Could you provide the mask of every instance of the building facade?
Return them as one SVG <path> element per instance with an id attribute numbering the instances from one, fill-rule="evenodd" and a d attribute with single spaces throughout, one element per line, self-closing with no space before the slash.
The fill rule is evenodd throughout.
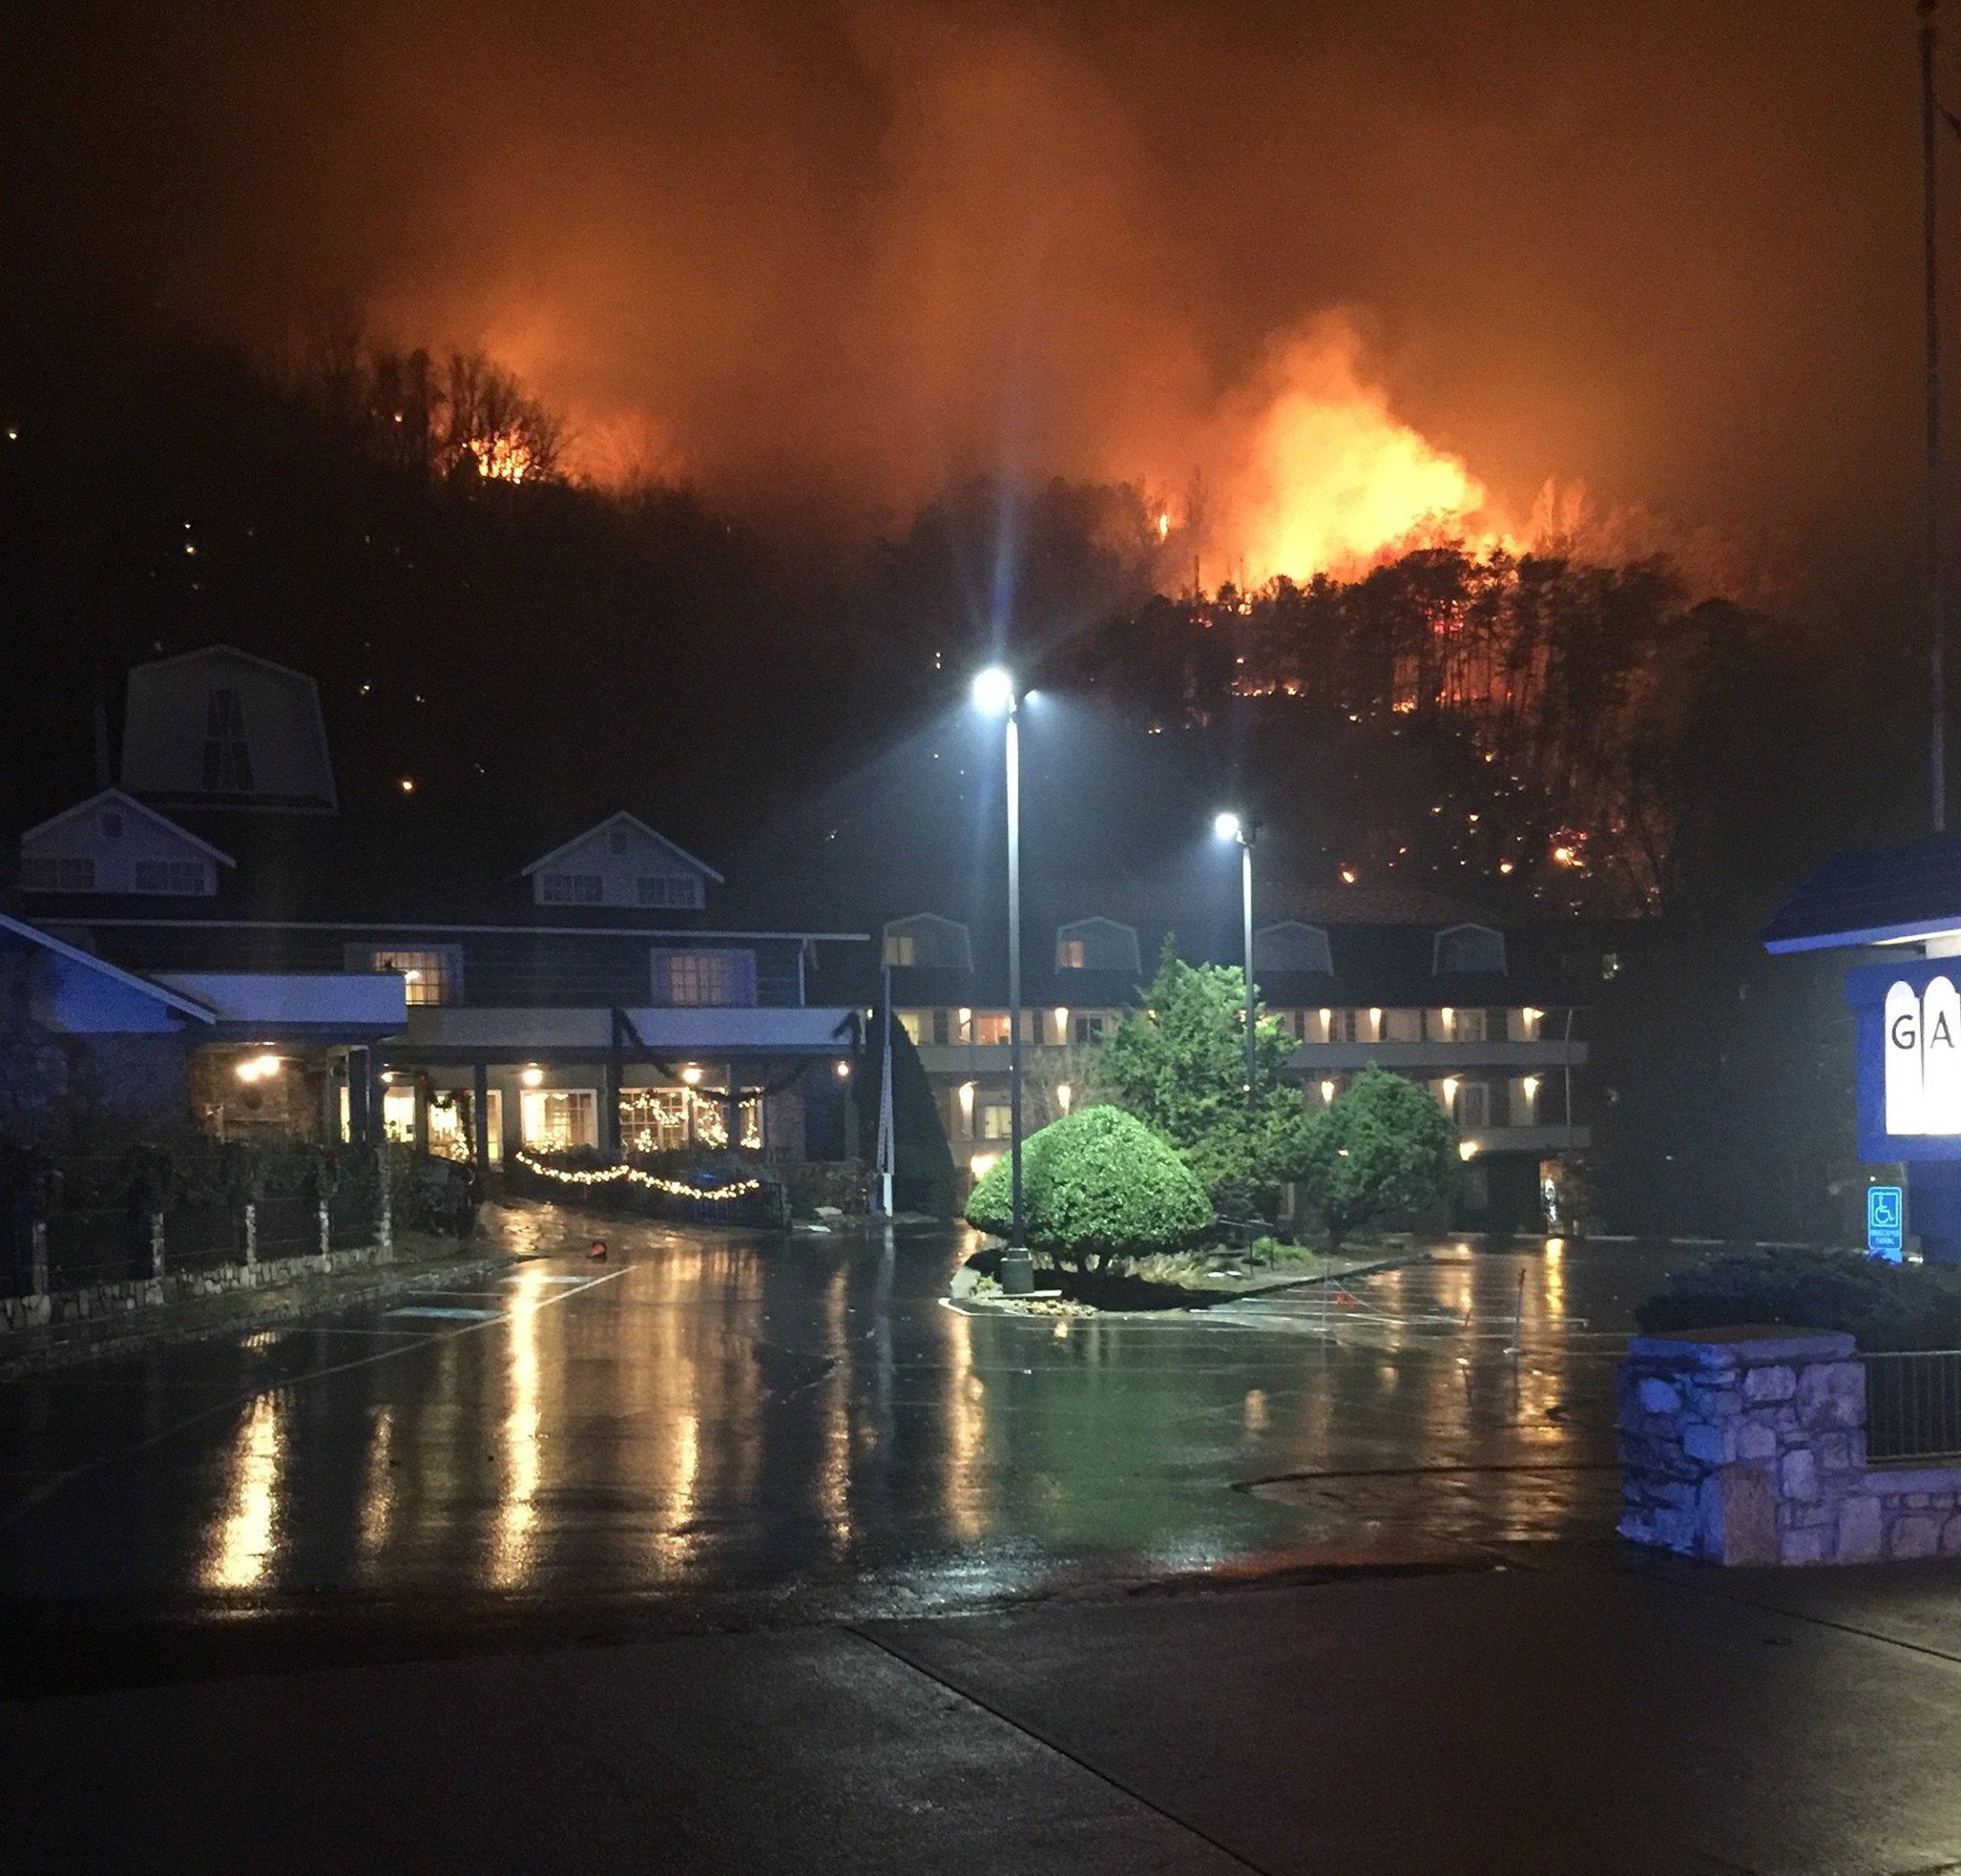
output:
<path id="1" fill-rule="evenodd" d="M 859 1023 L 852 1008 L 814 1005 L 806 990 L 820 947 L 869 946 L 867 935 L 718 919 L 723 876 L 634 815 L 619 811 L 537 853 L 499 831 L 461 828 L 403 784 L 357 811 L 341 802 L 314 684 L 305 676 L 222 646 L 139 668 L 127 679 L 120 782 L 39 823 L 21 835 L 20 883 L 26 913 L 62 942 L 225 1012 L 222 1039 L 198 1050 L 189 1073 L 198 1118 L 220 1134 L 277 1129 L 330 1140 L 388 1135 L 492 1168 L 525 1148 L 648 1151 L 738 1142 L 771 1158 L 841 1157 L 849 1131 L 845 1094 Z M 295 1027 L 300 1011 L 324 1018 L 349 998 L 349 985 L 382 990 L 400 1013 L 379 1033 L 371 1020 Z"/>
<path id="2" fill-rule="evenodd" d="M 1577 984 L 1543 942 L 1432 906 L 1432 917 L 1353 918 L 1354 895 L 1292 893 L 1295 915 L 1260 926 L 1255 935 L 1255 979 L 1266 1012 L 1280 1019 L 1299 1044 L 1289 1068 L 1310 1111 L 1327 1107 L 1363 1069 L 1375 1065 L 1424 1085 L 1456 1123 L 1465 1160 L 1459 1217 L 1466 1225 L 1521 1229 L 1563 1223 L 1575 1158 L 1591 1143 L 1580 1085 L 1588 1053 Z M 971 1181 L 1008 1148 L 1010 1027 L 1002 948 L 971 920 L 931 908 L 883 920 L 880 930 L 895 1013 L 924 1066 L 957 1164 Z M 1025 919 L 1022 1028 L 1026 1130 L 1068 1112 L 1095 1067 L 1092 1053 L 1139 1002 L 1162 943 L 1172 932 L 1206 933 L 1217 919 L 1189 909 L 1126 917 L 1120 891 L 1107 893 L 1104 909 L 1037 893 L 1038 912 Z M 1178 945 L 1188 959 L 1237 964 L 1239 946 L 1231 941 Z"/>

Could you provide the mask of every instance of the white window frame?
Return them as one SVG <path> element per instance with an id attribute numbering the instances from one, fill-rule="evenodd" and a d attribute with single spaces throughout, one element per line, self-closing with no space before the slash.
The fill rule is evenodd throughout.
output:
<path id="1" fill-rule="evenodd" d="M 601 872 L 574 872 L 567 871 L 543 873 L 539 877 L 539 898 L 541 903 L 559 905 L 603 905 L 604 901 L 604 874 Z"/>
<path id="2" fill-rule="evenodd" d="M 213 890 L 209 866 L 201 859 L 143 857 L 131 863 L 131 892 L 148 896 L 208 897 Z M 162 868 L 166 884 L 144 884 L 144 870 L 152 868 Z"/>
<path id="3" fill-rule="evenodd" d="M 23 891 L 90 893 L 97 890 L 95 861 L 94 856 L 56 855 L 24 855 L 21 872 Z"/>
<path id="4" fill-rule="evenodd" d="M 423 943 L 401 946 L 349 945 L 343 946 L 344 967 L 349 972 L 368 974 L 399 974 L 404 977 L 406 999 L 410 1006 L 452 1006 L 464 1002 L 464 953 L 461 945 L 439 945 Z M 430 966 L 416 960 L 436 959 L 435 975 L 410 977 L 409 971 L 426 972 Z M 410 960 L 406 965 L 395 961 Z"/>
<path id="5" fill-rule="evenodd" d="M 702 903 L 702 882 L 697 875 L 680 872 L 635 874 L 634 892 L 636 905 L 644 908 L 699 910 Z"/>
<path id="6" fill-rule="evenodd" d="M 689 1008 L 749 1008 L 757 1006 L 757 959 L 753 949 L 718 947 L 653 947 L 649 958 L 652 1003 L 658 1007 Z M 676 995 L 674 966 L 677 961 L 688 966 L 683 976 L 695 979 L 708 960 L 720 960 L 723 969 L 725 995 L 718 998 L 682 997 Z"/>
<path id="7" fill-rule="evenodd" d="M 576 1088 L 541 1087 L 521 1090 L 521 1131 L 522 1143 L 526 1147 L 563 1151 L 598 1145 L 598 1090 L 590 1087 Z M 537 1125 L 546 1110 L 546 1103 L 553 1100 L 584 1102 L 591 1121 L 591 1139 L 576 1139 L 560 1143 L 542 1138 L 542 1126 Z"/>

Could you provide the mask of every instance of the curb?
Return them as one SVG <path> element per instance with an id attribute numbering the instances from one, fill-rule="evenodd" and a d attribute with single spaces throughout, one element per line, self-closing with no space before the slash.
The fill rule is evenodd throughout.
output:
<path id="1" fill-rule="evenodd" d="M 502 1250 L 431 1262 L 366 1267 L 341 1281 L 330 1280 L 315 1286 L 304 1279 L 277 1288 L 249 1292 L 255 1307 L 213 1310 L 191 1320 L 168 1307 L 102 1319 L 103 1331 L 17 1348 L 0 1348 L 0 1382 L 128 1353 L 144 1347 L 211 1339 L 274 1323 L 284 1323 L 349 1303 L 447 1287 L 451 1280 L 479 1277 L 522 1263 L 524 1258 Z M 30 1329 L 23 1336 L 48 1333 Z"/>

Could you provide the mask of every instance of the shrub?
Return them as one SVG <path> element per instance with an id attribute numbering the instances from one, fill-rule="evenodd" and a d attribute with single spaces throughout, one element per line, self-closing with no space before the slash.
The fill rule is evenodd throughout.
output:
<path id="1" fill-rule="evenodd" d="M 1354 1230 L 1386 1214 L 1424 1208 L 1447 1197 L 1454 1189 L 1458 1169 L 1456 1127 L 1430 1094 L 1415 1083 L 1371 1067 L 1307 1126 L 1300 1176 L 1334 1245 Z"/>
<path id="2" fill-rule="evenodd" d="M 1112 1106 L 1093 1106 L 1065 1118 L 1030 1136 L 1023 1145 L 1024 1215 L 1029 1244 L 1064 1262 L 1093 1269 L 1112 1260 L 1186 1248 L 1199 1240 L 1213 1223 L 1212 1208 L 1199 1181 L 1169 1145 L 1135 1118 Z M 967 1205 L 966 1218 L 979 1228 L 1004 1237 L 1012 1230 L 1011 1165 L 1005 1154 L 976 1185 Z"/>
<path id="3" fill-rule="evenodd" d="M 1868 1351 L 1961 1347 L 1961 1267 L 1892 1265 L 1850 1250 L 1802 1249 L 1728 1253 L 1671 1274 L 1666 1289 L 1637 1307 L 1635 1317 L 1643 1331 L 1656 1331 L 1763 1323 L 1849 1331 Z"/>

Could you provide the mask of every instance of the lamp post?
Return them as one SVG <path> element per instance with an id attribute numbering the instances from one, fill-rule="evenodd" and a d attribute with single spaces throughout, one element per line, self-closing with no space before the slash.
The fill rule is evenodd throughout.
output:
<path id="1" fill-rule="evenodd" d="M 989 667 L 975 676 L 973 700 L 985 714 L 1004 716 L 1008 875 L 1008 971 L 1010 1012 L 1010 1169 L 1012 1231 L 1003 1273 L 1003 1289 L 1028 1288 L 1028 1259 L 1025 1249 L 1022 1166 L 1022 1098 L 1019 848 L 1020 814 L 1018 697 L 1013 676 L 1003 667 Z"/>
<path id="2" fill-rule="evenodd" d="M 1242 852 L 1242 896 L 1243 959 L 1246 1004 L 1245 1015 L 1245 1085 L 1248 1102 L 1252 1102 L 1255 1078 L 1256 1039 L 1256 989 L 1254 979 L 1254 954 L 1252 849 L 1261 828 L 1258 822 L 1244 822 L 1234 813 L 1222 812 L 1215 817 L 1214 832 L 1218 840 L 1236 841 Z"/>

